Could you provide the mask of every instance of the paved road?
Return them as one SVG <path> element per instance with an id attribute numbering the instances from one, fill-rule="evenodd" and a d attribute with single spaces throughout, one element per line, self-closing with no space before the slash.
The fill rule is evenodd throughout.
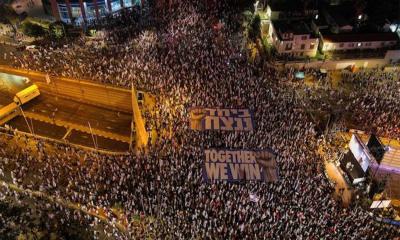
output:
<path id="1" fill-rule="evenodd" d="M 23 106 L 24 111 L 36 113 L 46 116 L 50 118 L 61 119 L 65 121 L 81 125 L 86 127 L 90 126 L 99 130 L 108 131 L 129 137 L 130 135 L 130 131 L 132 116 L 131 114 L 122 113 L 95 106 L 89 105 L 48 94 L 42 92 L 40 96 Z"/>
<path id="2" fill-rule="evenodd" d="M 96 142 L 96 147 L 98 147 L 98 149 L 111 150 L 119 152 L 123 152 L 128 150 L 129 148 L 129 144 L 125 142 L 122 142 L 99 136 L 94 136 L 95 144 Z M 67 136 L 66 140 L 72 143 L 89 147 L 94 148 L 94 143 L 92 135 L 74 130 L 72 130 L 72 132 Z"/>
<path id="3" fill-rule="evenodd" d="M 53 139 L 62 139 L 62 137 L 66 134 L 67 130 L 63 127 L 56 126 L 54 125 L 39 121 L 27 118 L 29 126 L 29 128 L 25 120 L 22 116 L 18 116 L 7 123 L 7 124 L 20 131 L 30 133 L 31 129 L 35 135 L 44 136 Z"/>
<path id="4" fill-rule="evenodd" d="M 66 140 L 72 143 L 89 147 L 93 147 L 93 138 L 91 132 L 100 136 L 94 136 L 100 149 L 115 151 L 127 151 L 130 144 L 126 141 L 130 139 L 132 115 L 128 113 L 116 111 L 59 97 L 42 92 L 40 96 L 23 106 L 23 110 L 28 117 L 29 128 L 23 117 L 18 117 L 9 122 L 8 125 L 21 131 L 30 132 L 32 127 L 34 133 L 38 135 L 61 140 Z M 18 77 L 0 73 L 0 107 L 11 103 L 14 95 L 31 84 L 22 77 Z M 41 117 L 35 119 L 29 118 L 32 114 Z"/>
<path id="5" fill-rule="evenodd" d="M 45 73 L 13 68 L 8 66 L 0 65 L 0 72 L 8 73 L 21 76 L 27 77 L 38 86 L 41 91 L 51 93 L 69 99 L 76 100 L 80 102 L 98 106 L 113 110 L 126 112 L 132 114 L 132 91 L 129 89 L 117 88 L 111 85 L 99 84 L 93 81 L 88 80 L 59 77 L 50 76 L 50 82 L 47 81 Z"/>

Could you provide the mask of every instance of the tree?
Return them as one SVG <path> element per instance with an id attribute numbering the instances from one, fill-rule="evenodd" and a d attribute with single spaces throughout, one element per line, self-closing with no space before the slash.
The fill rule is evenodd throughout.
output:
<path id="1" fill-rule="evenodd" d="M 63 22 L 61 21 L 58 21 L 51 23 L 49 27 L 49 31 L 50 35 L 56 39 L 60 39 L 66 36 L 67 29 L 67 25 Z"/>
<path id="2" fill-rule="evenodd" d="M 354 4 L 354 8 L 356 12 L 357 16 L 364 13 L 365 10 L 367 6 L 367 4 L 366 0 L 356 0 L 352 3 Z"/>
<path id="3" fill-rule="evenodd" d="M 14 38 L 16 37 L 17 29 L 17 25 L 19 22 L 20 21 L 19 16 L 14 10 L 11 6 L 4 4 L 0 4 L 0 23 L 2 23 L 8 25 L 12 28 L 14 34 Z"/>
<path id="4" fill-rule="evenodd" d="M 257 13 L 252 20 L 252 21 L 248 30 L 248 36 L 252 41 L 256 41 L 256 40 L 261 34 L 261 28 L 260 30 L 261 24 L 261 20 L 259 15 Z"/>
<path id="5" fill-rule="evenodd" d="M 382 25 L 388 21 L 386 20 L 392 21 L 398 18 L 398 16 L 400 13 L 400 3 L 398 0 L 394 0 L 378 1 L 370 0 L 368 1 L 367 12 L 370 21 L 375 24 Z"/>
<path id="6" fill-rule="evenodd" d="M 22 32 L 26 35 L 32 37 L 39 37 L 44 35 L 45 34 L 45 30 L 41 25 L 37 24 L 27 21 L 23 23 L 21 27 L 22 28 Z"/>

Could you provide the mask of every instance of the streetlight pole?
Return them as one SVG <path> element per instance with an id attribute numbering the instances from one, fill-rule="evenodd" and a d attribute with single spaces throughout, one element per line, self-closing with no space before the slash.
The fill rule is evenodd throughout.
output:
<path id="1" fill-rule="evenodd" d="M 31 134 L 34 135 L 34 134 L 30 126 L 24 113 L 24 111 L 23 111 L 21 106 L 19 106 L 20 111 L 24 119 Z"/>
<path id="2" fill-rule="evenodd" d="M 131 132 L 130 137 L 129 150 L 132 151 L 133 146 L 133 142 L 134 124 L 133 119 L 132 118 L 131 125 Z"/>
<path id="3" fill-rule="evenodd" d="M 95 141 L 93 133 L 90 122 L 88 121 L 89 128 L 91 133 L 93 143 L 96 150 L 97 150 L 97 145 Z"/>
<path id="4" fill-rule="evenodd" d="M 35 136 L 34 126 L 33 125 L 33 121 L 31 117 L 30 119 L 32 132 Z"/>

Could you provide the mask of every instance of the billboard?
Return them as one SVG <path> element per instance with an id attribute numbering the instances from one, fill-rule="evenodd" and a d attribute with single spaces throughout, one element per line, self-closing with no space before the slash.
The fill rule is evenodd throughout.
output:
<path id="1" fill-rule="evenodd" d="M 256 181 L 273 182 L 278 180 L 278 169 L 276 161 L 276 156 L 271 150 L 259 150 L 255 151 L 247 150 L 238 150 L 216 149 L 209 149 L 204 150 L 205 156 L 203 170 L 203 177 L 206 182 L 215 181 L 226 181 L 230 182 L 241 181 Z"/>
<path id="2" fill-rule="evenodd" d="M 360 165 L 364 172 L 366 172 L 368 168 L 371 161 L 371 156 L 368 151 L 368 150 L 365 145 L 361 140 L 356 134 L 353 134 L 350 141 L 349 146 L 350 151 L 352 152 L 355 158 Z"/>
<path id="3" fill-rule="evenodd" d="M 210 130 L 235 131 L 251 131 L 254 129 L 253 118 L 252 114 L 250 113 L 249 109 L 231 109 L 223 108 L 225 109 L 215 108 L 191 108 L 190 111 L 190 128 L 193 130 L 197 130 L 201 131 Z"/>

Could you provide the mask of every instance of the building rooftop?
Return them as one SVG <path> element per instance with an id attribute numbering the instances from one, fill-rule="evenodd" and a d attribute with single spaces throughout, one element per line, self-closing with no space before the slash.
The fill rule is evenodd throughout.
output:
<path id="1" fill-rule="evenodd" d="M 339 27 L 345 26 L 348 25 L 352 25 L 357 17 L 356 15 L 356 11 L 354 8 L 353 4 L 349 3 L 346 3 L 346 4 L 331 6 L 328 7 L 327 10 L 328 13 Z"/>
<path id="2" fill-rule="evenodd" d="M 400 174 L 400 148 L 389 146 L 387 150 L 384 154 L 381 163 L 382 165 L 387 167 L 390 168 L 397 169 Z"/>
<path id="3" fill-rule="evenodd" d="M 321 30 L 322 37 L 324 41 L 335 42 L 364 42 L 385 41 L 396 41 L 396 43 L 399 39 L 398 35 L 394 33 L 389 32 L 375 33 L 341 33 L 337 34 L 327 33 L 323 33 Z"/>
<path id="4" fill-rule="evenodd" d="M 309 26 L 309 23 L 308 23 L 303 20 L 273 20 L 272 23 L 275 29 L 278 34 L 278 36 L 282 41 L 282 37 L 281 34 L 286 33 L 291 33 L 295 35 L 302 35 L 309 34 L 313 35 L 313 32 Z"/>
<path id="5" fill-rule="evenodd" d="M 385 187 L 385 192 L 387 196 L 391 199 L 400 199 L 400 148 L 391 146 L 385 153 L 381 162 L 380 165 L 373 165 L 373 169 L 372 172 L 374 172 L 374 177 L 378 179 L 382 180 L 386 182 Z"/>

